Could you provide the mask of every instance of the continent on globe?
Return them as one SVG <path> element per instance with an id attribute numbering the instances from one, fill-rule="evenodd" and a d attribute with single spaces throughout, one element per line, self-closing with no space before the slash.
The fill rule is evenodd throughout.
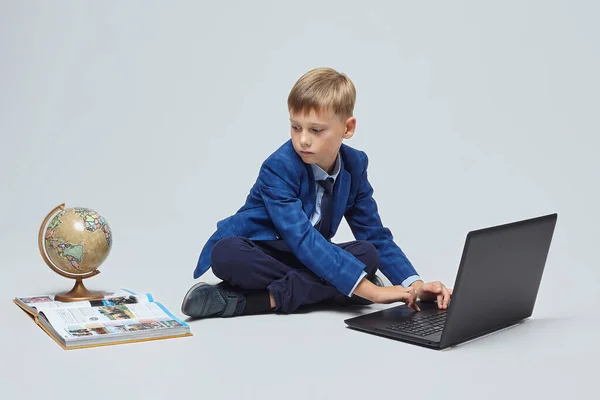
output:
<path id="1" fill-rule="evenodd" d="M 80 272 L 80 266 L 83 255 L 83 245 L 76 245 L 68 243 L 61 243 L 57 246 L 56 250 L 59 256 L 63 257 L 68 260 L 71 265 Z"/>
<path id="2" fill-rule="evenodd" d="M 101 230 L 104 234 L 106 238 L 109 248 L 111 245 L 111 232 L 109 228 L 107 223 L 103 217 L 93 210 L 86 208 L 79 207 L 75 207 L 74 210 L 77 213 L 83 216 L 85 223 L 85 228 L 89 231 L 93 232 L 97 230 Z"/>

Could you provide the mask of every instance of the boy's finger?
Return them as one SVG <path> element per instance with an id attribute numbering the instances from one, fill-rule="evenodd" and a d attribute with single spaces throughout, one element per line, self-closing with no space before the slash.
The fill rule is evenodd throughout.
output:
<path id="1" fill-rule="evenodd" d="M 450 294 L 448 290 L 446 289 L 444 289 L 444 308 L 447 308 L 450 298 Z"/>
<path id="2" fill-rule="evenodd" d="M 407 304 L 410 309 L 415 309 L 413 310 L 418 311 L 418 307 L 414 301 L 409 301 L 408 304 Z"/>
<path id="3" fill-rule="evenodd" d="M 403 294 L 402 299 L 402 300 L 409 308 L 413 308 L 413 304 L 412 297 L 409 292 L 408 290 Z"/>
<path id="4" fill-rule="evenodd" d="M 416 310 L 417 311 L 421 311 L 417 303 L 416 291 L 414 291 L 414 292 L 410 294 L 410 299 L 412 306 L 412 308 Z"/>

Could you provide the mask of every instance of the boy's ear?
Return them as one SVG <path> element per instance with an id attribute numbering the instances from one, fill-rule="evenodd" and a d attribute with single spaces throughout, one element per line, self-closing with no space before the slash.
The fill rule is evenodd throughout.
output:
<path id="1" fill-rule="evenodd" d="M 356 119 L 355 117 L 351 117 L 346 120 L 345 128 L 344 139 L 349 139 L 354 135 L 356 128 Z"/>

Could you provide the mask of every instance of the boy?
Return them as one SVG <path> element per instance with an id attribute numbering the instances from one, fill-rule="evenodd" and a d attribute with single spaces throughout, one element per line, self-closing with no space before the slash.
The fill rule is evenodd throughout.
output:
<path id="1" fill-rule="evenodd" d="M 202 282 L 192 286 L 183 300 L 182 313 L 194 318 L 238 316 L 272 312 L 292 313 L 302 306 L 319 303 L 362 304 L 404 302 L 416 311 L 420 311 L 416 301 L 437 301 L 441 310 L 447 307 L 452 291 L 439 282 L 424 283 L 402 251 L 393 241 L 391 232 L 382 225 L 367 174 L 367 154 L 341 143 L 354 135 L 357 119 L 352 115 L 357 92 L 352 82 L 346 75 L 329 68 L 317 68 L 306 73 L 295 84 L 287 98 L 291 125 L 291 138 L 265 160 L 244 205 L 233 215 L 217 223 L 217 229 L 202 249 L 194 275 L 196 279 L 210 268 L 222 282 L 214 286 Z M 348 243 L 334 244 L 330 240 L 335 234 L 344 216 L 356 240 Z M 376 273 L 379 269 L 394 285 L 385 287 Z"/>

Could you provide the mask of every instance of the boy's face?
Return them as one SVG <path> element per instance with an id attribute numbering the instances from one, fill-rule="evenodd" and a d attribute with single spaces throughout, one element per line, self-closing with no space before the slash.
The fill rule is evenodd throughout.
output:
<path id="1" fill-rule="evenodd" d="M 354 133 L 356 125 L 356 118 L 353 117 L 343 120 L 328 110 L 317 113 L 315 110 L 311 110 L 307 113 L 296 113 L 290 110 L 291 136 L 293 145 L 295 150 L 305 163 L 310 164 L 316 164 L 325 171 L 329 173 L 333 172 L 333 170 L 338 152 L 344 139 L 348 139 L 352 137 Z"/>

